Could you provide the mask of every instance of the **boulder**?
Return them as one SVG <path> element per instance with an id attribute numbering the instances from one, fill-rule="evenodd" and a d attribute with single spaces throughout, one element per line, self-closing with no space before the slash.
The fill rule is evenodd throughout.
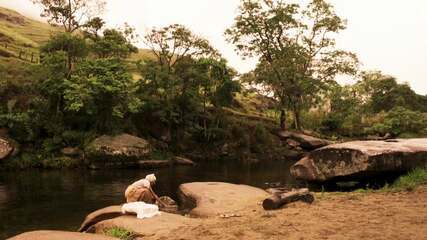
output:
<path id="1" fill-rule="evenodd" d="M 314 151 L 291 167 L 291 173 L 296 179 L 311 181 L 346 180 L 358 180 L 391 172 L 405 172 L 417 167 L 427 167 L 427 139 L 395 139 L 397 140 L 375 141 L 356 141 L 331 145 L 318 149 Z"/>
<path id="2" fill-rule="evenodd" d="M 8 239 L 11 240 L 118 240 L 115 238 L 102 235 L 89 234 L 85 233 L 66 232 L 60 231 L 31 231 L 33 232 L 29 232 L 21 234 L 11 238 Z"/>
<path id="3" fill-rule="evenodd" d="M 10 155 L 13 153 L 14 149 L 13 145 L 10 141 L 5 139 L 6 138 L 0 138 L 0 161 L 5 159 Z"/>
<path id="4" fill-rule="evenodd" d="M 92 233 L 103 234 L 107 230 L 116 227 L 123 228 L 135 233 L 140 236 L 149 236 L 155 239 L 161 239 L 161 237 L 168 236 L 170 237 L 172 232 L 185 227 L 190 226 L 195 223 L 195 219 L 193 219 L 180 215 L 161 212 L 161 215 L 146 219 L 139 219 L 134 216 L 130 215 L 126 215 L 122 216 L 99 222 L 91 226 L 86 232 Z"/>
<path id="5" fill-rule="evenodd" d="M 123 134 L 115 136 L 107 136 L 105 135 L 98 138 L 91 142 L 85 150 L 86 156 L 86 161 L 91 168 L 110 167 L 133 167 L 138 166 L 138 162 L 150 154 L 151 150 L 150 144 L 146 140 L 127 134 Z"/>
<path id="6" fill-rule="evenodd" d="M 232 213 L 249 208 L 258 208 L 258 203 L 265 199 L 268 195 L 268 193 L 261 189 L 245 185 L 239 185 L 227 183 L 213 182 L 196 182 L 192 183 L 188 183 L 180 185 L 178 194 L 181 202 L 184 208 L 191 209 L 190 215 L 198 217 L 204 217 L 217 216 L 223 214 Z"/>
<path id="7" fill-rule="evenodd" d="M 81 225 L 78 231 L 80 232 L 84 232 L 86 231 L 92 226 L 99 222 L 117 217 L 122 216 L 121 206 L 112 206 L 101 209 L 100 209 L 87 215 L 84 221 Z"/>
<path id="8" fill-rule="evenodd" d="M 299 146 L 304 149 L 307 150 L 312 150 L 326 146 L 330 144 L 331 144 L 331 142 L 327 140 L 322 139 L 311 136 L 301 133 L 286 131 L 282 131 L 278 133 L 278 136 L 283 139 L 289 141 L 289 140 L 293 140 L 294 141 L 290 141 L 294 147 Z"/>
<path id="9" fill-rule="evenodd" d="M 65 156 L 70 157 L 77 157 L 82 155 L 84 153 L 78 148 L 71 147 L 68 147 L 61 149 L 61 153 Z"/>

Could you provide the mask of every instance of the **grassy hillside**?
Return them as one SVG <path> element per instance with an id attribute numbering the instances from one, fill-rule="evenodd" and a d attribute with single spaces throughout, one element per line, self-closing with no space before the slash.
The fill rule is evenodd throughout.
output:
<path id="1" fill-rule="evenodd" d="M 26 54 L 37 53 L 38 51 L 38 47 L 44 42 L 48 40 L 53 33 L 60 31 L 60 28 L 52 27 L 51 25 L 25 17 L 17 12 L 12 10 L 0 7 L 0 56 L 7 57 L 13 56 L 18 58 L 20 50 Z"/>

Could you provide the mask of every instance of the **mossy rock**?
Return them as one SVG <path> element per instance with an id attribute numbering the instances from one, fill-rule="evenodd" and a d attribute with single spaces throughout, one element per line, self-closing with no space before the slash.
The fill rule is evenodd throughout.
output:
<path id="1" fill-rule="evenodd" d="M 138 162 L 151 154 L 151 146 L 147 140 L 127 134 L 122 134 L 115 136 L 109 136 L 105 135 L 96 139 L 89 144 L 85 150 L 85 162 L 92 168 L 117 168 L 138 166 Z"/>

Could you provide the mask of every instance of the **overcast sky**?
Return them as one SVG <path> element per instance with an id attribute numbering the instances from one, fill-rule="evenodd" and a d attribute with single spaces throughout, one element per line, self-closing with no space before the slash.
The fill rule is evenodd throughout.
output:
<path id="1" fill-rule="evenodd" d="M 341 33 L 338 38 L 339 47 L 356 53 L 363 64 L 362 68 L 366 70 L 380 70 L 387 74 L 393 75 L 401 82 L 408 82 L 419 94 L 427 94 L 427 0 L 329 0 L 334 4 L 339 15 L 348 20 L 348 29 Z M 245 72 L 252 69 L 256 63 L 253 59 L 244 61 L 234 53 L 233 47 L 225 42 L 223 35 L 224 30 L 231 25 L 236 14 L 239 0 L 107 0 L 107 10 L 104 17 L 110 26 L 119 26 L 126 22 L 135 27 L 142 36 L 147 29 L 156 26 L 163 26 L 173 23 L 179 23 L 187 26 L 195 32 L 209 39 L 214 46 L 219 49 L 229 61 L 231 65 L 241 72 Z M 38 17 L 40 10 L 32 4 L 30 0 L 0 0 L 0 6 L 12 8 L 32 17 Z"/>

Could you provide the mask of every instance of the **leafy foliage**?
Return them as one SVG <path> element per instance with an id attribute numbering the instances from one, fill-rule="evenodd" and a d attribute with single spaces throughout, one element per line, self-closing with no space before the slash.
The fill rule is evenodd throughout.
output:
<path id="1" fill-rule="evenodd" d="M 88 60 L 80 64 L 69 80 L 65 80 L 65 89 L 64 94 L 65 106 L 65 110 L 82 114 L 86 114 L 95 123 L 95 127 L 102 132 L 108 132 L 113 129 L 118 119 L 121 119 L 131 112 L 137 111 L 141 103 L 133 94 L 136 89 L 132 81 L 131 75 L 127 71 L 126 67 L 123 62 L 117 59 L 98 59 L 96 60 Z"/>
<path id="2" fill-rule="evenodd" d="M 334 77 L 339 74 L 355 74 L 358 62 L 355 54 L 336 49 L 334 36 L 345 28 L 345 21 L 334 12 L 333 6 L 322 0 L 314 0 L 304 7 L 282 1 L 265 0 L 259 1 L 243 0 L 233 26 L 225 31 L 229 42 L 234 44 L 238 52 L 243 56 L 259 56 L 260 61 L 255 71 L 254 83 L 262 85 L 268 92 L 272 92 L 278 101 L 280 108 L 289 108 L 294 114 L 294 125 L 297 129 L 301 129 L 301 110 L 311 106 L 317 102 L 321 91 L 325 90 L 328 83 L 334 81 Z M 282 111 L 282 120 L 286 111 Z"/>
<path id="3" fill-rule="evenodd" d="M 103 11 L 105 5 L 105 1 L 97 0 L 32 0 L 33 3 L 39 5 L 44 8 L 41 17 L 47 17 L 50 24 L 54 24 L 61 25 L 67 33 L 71 33 L 81 28 L 85 21 L 89 21 L 96 15 Z"/>

